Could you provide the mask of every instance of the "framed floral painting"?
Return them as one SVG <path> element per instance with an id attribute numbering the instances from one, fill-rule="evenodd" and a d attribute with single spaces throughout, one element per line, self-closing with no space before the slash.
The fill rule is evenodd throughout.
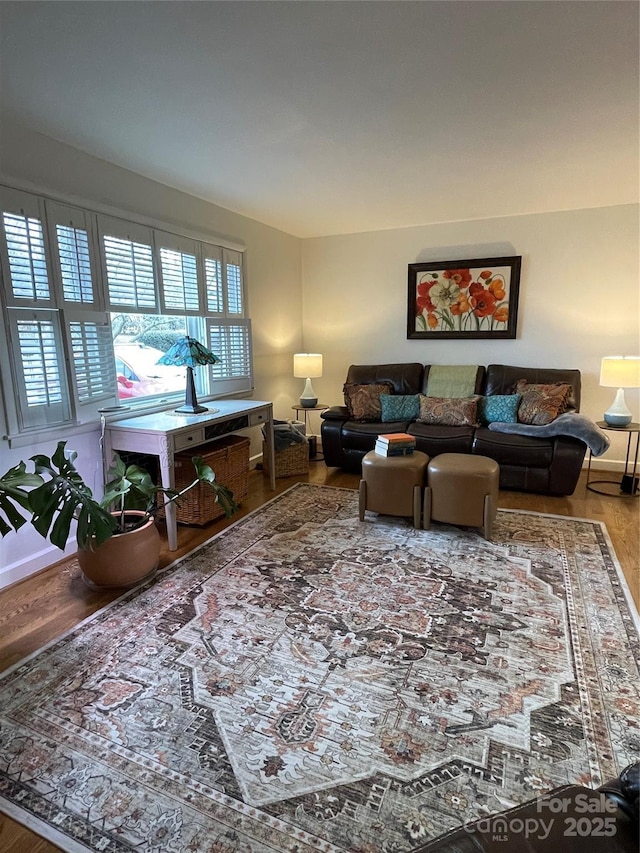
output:
<path id="1" fill-rule="evenodd" d="M 516 337 L 516 328 L 521 260 L 521 256 L 505 257 L 408 264 L 408 314 L 407 337 L 420 339 L 429 338 L 497 338 L 512 339 Z"/>

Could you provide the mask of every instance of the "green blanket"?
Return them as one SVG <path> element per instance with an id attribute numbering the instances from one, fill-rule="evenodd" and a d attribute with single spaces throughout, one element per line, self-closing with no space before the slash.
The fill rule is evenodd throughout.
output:
<path id="1" fill-rule="evenodd" d="M 478 365 L 431 365 L 427 381 L 427 395 L 432 397 L 457 398 L 472 396 L 475 392 L 475 385 Z"/>

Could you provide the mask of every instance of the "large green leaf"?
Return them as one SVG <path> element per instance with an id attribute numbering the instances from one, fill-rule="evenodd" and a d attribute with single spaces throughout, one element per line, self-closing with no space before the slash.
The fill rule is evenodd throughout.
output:
<path id="1" fill-rule="evenodd" d="M 22 461 L 0 477 L 0 533 L 3 537 L 9 533 L 22 527 L 28 520 L 17 507 L 29 510 L 29 494 L 28 489 L 36 487 L 43 483 L 42 477 L 37 474 L 26 472 L 26 462 Z"/>
<path id="2" fill-rule="evenodd" d="M 77 453 L 70 453 L 68 459 L 65 455 L 66 442 L 59 442 L 51 459 L 43 454 L 31 457 L 37 473 L 46 475 L 49 479 L 29 493 L 28 503 L 32 513 L 32 524 L 39 533 L 61 549 L 65 548 L 70 532 L 71 523 L 75 518 L 78 522 L 76 536 L 79 548 L 86 549 L 99 545 L 111 536 L 116 526 L 115 518 L 93 498 L 92 493 L 74 466 Z"/>

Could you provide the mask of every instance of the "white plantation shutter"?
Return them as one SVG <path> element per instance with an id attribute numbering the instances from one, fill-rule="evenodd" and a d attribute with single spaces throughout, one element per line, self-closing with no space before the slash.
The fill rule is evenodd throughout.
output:
<path id="1" fill-rule="evenodd" d="M 253 377 L 251 343 L 251 320 L 211 319 L 206 321 L 207 329 L 207 347 L 222 360 L 218 363 L 210 366 L 211 393 L 216 394 L 236 393 L 253 389 Z"/>
<path id="2" fill-rule="evenodd" d="M 90 213 L 67 205 L 50 202 L 47 206 L 47 220 L 49 224 L 51 245 L 58 251 L 53 252 L 55 269 L 60 281 L 60 291 L 64 302 L 87 306 L 93 308 L 101 303 L 96 292 L 96 265 L 94 260 Z"/>
<path id="3" fill-rule="evenodd" d="M 41 426 L 61 424 L 70 419 L 70 409 L 64 363 L 62 337 L 59 322 L 59 312 L 9 309 L 8 318 L 15 367 L 17 375 L 17 409 L 20 426 L 24 431 Z"/>
<path id="4" fill-rule="evenodd" d="M 0 191 L 0 202 L 2 213 L 2 222 L 0 246 L 0 255 L 3 269 L 8 271 L 5 293 L 7 305 L 51 306 L 52 294 L 47 264 L 44 222 L 44 203 L 33 195 L 12 190 L 2 187 Z"/>
<path id="5" fill-rule="evenodd" d="M 68 331 L 73 362 L 73 369 L 75 384 L 75 391 L 78 403 L 82 405 L 113 398 L 116 393 L 116 384 L 115 369 L 110 367 L 113 363 L 113 353 L 111 329 L 105 316 L 99 316 L 95 319 L 78 318 L 69 320 Z"/>
<path id="6" fill-rule="evenodd" d="M 222 272 L 222 249 L 208 244 L 203 244 L 203 254 L 205 285 L 206 294 L 207 312 L 211 314 L 224 314 L 225 306 Z"/>
<path id="7" fill-rule="evenodd" d="M 145 227 L 106 217 L 98 217 L 107 288 L 108 304 L 111 309 L 128 310 L 132 312 L 157 311 L 157 301 L 152 242 L 152 230 Z"/>
<path id="8" fill-rule="evenodd" d="M 242 253 L 225 249 L 223 253 L 223 258 L 225 274 L 227 303 L 226 314 L 236 316 L 242 316 L 244 312 L 244 303 L 242 269 Z"/>
<path id="9" fill-rule="evenodd" d="M 162 313 L 199 314 L 201 302 L 198 279 L 197 246 L 194 241 L 161 232 L 155 232 L 156 245 L 159 249 L 161 279 Z"/>

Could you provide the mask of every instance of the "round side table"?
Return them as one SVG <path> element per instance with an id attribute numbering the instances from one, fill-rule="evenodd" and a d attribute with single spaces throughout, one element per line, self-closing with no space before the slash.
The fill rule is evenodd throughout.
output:
<path id="1" fill-rule="evenodd" d="M 314 412 L 320 412 L 325 410 L 329 407 L 324 404 L 318 404 L 312 407 L 299 406 L 293 405 L 292 408 L 296 413 L 296 420 L 300 420 L 300 412 L 304 413 L 305 434 L 309 440 L 310 448 L 310 460 L 315 461 L 322 461 L 325 457 L 317 453 L 317 437 L 309 432 L 311 425 L 310 419 L 307 413 Z"/>
<path id="2" fill-rule="evenodd" d="M 608 480 L 591 480 L 591 463 L 592 455 L 590 449 L 589 453 L 586 488 L 594 492 L 606 496 L 627 498 L 640 496 L 638 488 L 638 462 L 640 438 L 640 423 L 633 422 L 621 427 L 617 427 L 609 424 L 604 421 L 599 421 L 596 425 L 603 430 L 627 434 L 627 447 L 624 473 L 620 481 Z M 630 460 L 632 436 L 635 436 L 635 450 L 633 456 L 633 465 Z M 612 487 L 618 488 L 616 492 Z"/>
<path id="3" fill-rule="evenodd" d="M 305 429 L 308 429 L 310 426 L 310 422 L 308 419 L 308 413 L 318 411 L 320 412 L 325 410 L 329 407 L 324 404 L 317 404 L 316 406 L 310 407 L 299 406 L 293 405 L 292 408 L 296 413 L 296 419 L 300 421 L 300 412 L 304 412 L 304 419 Z"/>

